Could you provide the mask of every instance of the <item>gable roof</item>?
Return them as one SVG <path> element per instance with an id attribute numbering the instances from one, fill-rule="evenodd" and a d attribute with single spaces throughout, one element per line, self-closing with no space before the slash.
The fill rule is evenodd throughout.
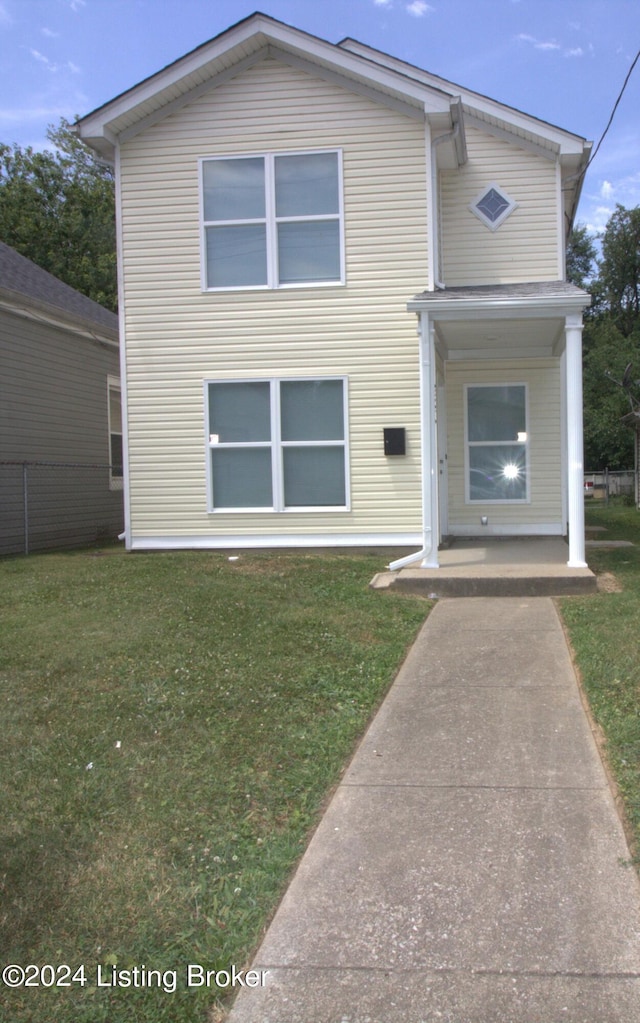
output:
<path id="1" fill-rule="evenodd" d="M 439 165 L 453 167 L 465 162 L 464 122 L 475 124 L 560 162 L 565 186 L 565 208 L 572 219 L 591 146 L 582 137 L 462 87 L 350 38 L 333 44 L 257 11 L 79 120 L 76 127 L 80 136 L 106 159 L 113 161 L 116 147 L 229 78 L 269 56 L 317 74 L 400 110 L 406 115 L 428 121 L 434 136 L 441 136 L 437 150 Z"/>
<path id="2" fill-rule="evenodd" d="M 0 242 L 0 307 L 10 308 L 15 312 L 31 313 L 62 326 L 74 327 L 84 333 L 99 335 L 105 339 L 118 342 L 118 316 L 61 281 L 3 242 Z"/>

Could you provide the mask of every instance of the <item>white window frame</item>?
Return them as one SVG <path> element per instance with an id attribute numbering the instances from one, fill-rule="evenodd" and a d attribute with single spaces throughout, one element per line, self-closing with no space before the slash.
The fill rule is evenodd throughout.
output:
<path id="1" fill-rule="evenodd" d="M 490 182 L 481 191 L 469 205 L 470 210 L 487 228 L 493 232 L 497 231 L 510 215 L 518 208 L 518 204 L 512 199 L 502 187 L 494 182 Z M 500 215 L 497 219 L 493 221 L 484 214 L 482 210 L 478 208 L 478 204 L 492 189 L 502 196 L 509 205 Z"/>
<path id="2" fill-rule="evenodd" d="M 283 513 L 287 514 L 310 513 L 342 513 L 351 511 L 350 490 L 349 428 L 348 411 L 349 406 L 348 381 L 346 376 L 297 377 L 206 379 L 204 385 L 207 501 L 208 512 L 212 514 L 254 514 Z M 343 389 L 343 412 L 344 436 L 342 440 L 292 441 L 282 441 L 281 434 L 280 384 L 292 382 L 324 382 L 341 381 Z M 283 450 L 287 447 L 340 447 L 344 449 L 345 495 L 345 504 L 337 506 L 322 505 L 318 506 L 286 506 L 284 500 L 284 477 Z M 270 441 L 220 443 L 209 434 L 209 384 L 222 384 L 249 383 L 270 384 L 271 436 Z M 212 449 L 237 449 L 242 447 L 251 448 L 264 447 L 272 450 L 272 495 L 275 499 L 272 506 L 242 507 L 216 507 L 214 501 L 211 456 Z"/>
<path id="3" fill-rule="evenodd" d="M 464 461 L 465 483 L 465 504 L 474 506 L 485 505 L 501 505 L 506 506 L 530 504 L 530 452 L 529 447 L 530 439 L 529 392 L 527 383 L 522 381 L 495 381 L 488 383 L 478 383 L 472 382 L 464 385 Z M 485 446 L 493 447 L 502 445 L 506 446 L 518 442 L 512 441 L 491 441 L 473 442 L 469 439 L 468 392 L 470 388 L 477 389 L 492 387 L 523 387 L 525 402 L 525 430 L 526 438 L 522 443 L 525 453 L 525 498 L 472 499 L 470 493 L 470 448 Z"/>
<path id="4" fill-rule="evenodd" d="M 122 418 L 122 389 L 120 379 L 112 375 L 108 375 L 107 380 L 107 410 L 108 432 L 109 476 L 109 489 L 114 491 L 123 490 L 124 468 L 124 443 L 123 446 L 123 464 L 122 475 L 118 476 L 113 474 L 112 444 L 111 439 L 114 434 L 119 435 L 123 441 L 123 426 L 121 418 L 120 431 L 112 429 L 111 414 L 111 396 L 112 392 L 117 392 L 120 398 L 121 412 Z"/>
<path id="5" fill-rule="evenodd" d="M 343 286 L 345 282 L 345 242 L 344 219 L 343 152 L 341 148 L 226 154 L 199 158 L 199 194 L 201 237 L 201 290 L 206 293 L 240 291 L 273 290 Z M 278 157 L 312 156 L 322 154 L 336 154 L 337 160 L 339 209 L 337 214 L 320 214 L 292 217 L 276 217 L 275 204 L 275 162 Z M 206 221 L 204 214 L 204 165 L 209 162 L 221 160 L 257 159 L 264 159 L 265 179 L 265 218 L 236 221 Z M 340 273 L 338 279 L 327 281 L 279 282 L 278 248 L 277 229 L 279 223 L 323 221 L 335 221 L 337 218 L 339 226 L 339 245 Z M 265 223 L 266 229 L 267 280 L 265 284 L 235 285 L 216 287 L 208 285 L 207 262 L 207 228 L 223 224 L 230 226 L 245 224 Z"/>

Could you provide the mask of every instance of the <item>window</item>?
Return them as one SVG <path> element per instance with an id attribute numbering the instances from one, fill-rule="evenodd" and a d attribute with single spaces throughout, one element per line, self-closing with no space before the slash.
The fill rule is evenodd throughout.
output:
<path id="1" fill-rule="evenodd" d="M 528 461 L 527 406 L 526 384 L 510 384 L 506 385 L 468 385 L 466 391 L 467 463 L 466 467 L 467 485 L 467 502 L 524 502 L 528 500 Z"/>
<path id="2" fill-rule="evenodd" d="M 208 461 L 212 510 L 347 510 L 347 487 L 346 382 L 340 378 L 206 382 Z"/>
<path id="3" fill-rule="evenodd" d="M 123 477 L 123 440 L 121 394 L 120 381 L 115 378 L 108 377 L 108 418 L 109 440 L 110 482 L 110 489 L 121 489 Z"/>
<path id="4" fill-rule="evenodd" d="M 304 153 L 205 159 L 202 164 L 203 258 L 203 289 L 272 288 L 298 285 L 343 283 L 341 155 L 338 151 Z"/>
<path id="5" fill-rule="evenodd" d="M 483 190 L 470 205 L 471 210 L 491 231 L 495 231 L 518 206 L 498 185 L 494 184 Z"/>

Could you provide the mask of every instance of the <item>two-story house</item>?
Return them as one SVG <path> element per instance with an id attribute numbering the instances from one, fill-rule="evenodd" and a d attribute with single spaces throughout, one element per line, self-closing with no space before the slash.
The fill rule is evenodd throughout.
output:
<path id="1" fill-rule="evenodd" d="M 126 536 L 129 549 L 377 545 L 406 547 L 410 561 L 436 568 L 442 536 L 569 535 L 569 565 L 584 566 L 581 357 L 581 326 L 588 295 L 565 281 L 565 250 L 590 149 L 584 139 L 349 39 L 335 45 L 256 13 L 80 120 L 79 135 L 116 166 L 125 447 Z"/>

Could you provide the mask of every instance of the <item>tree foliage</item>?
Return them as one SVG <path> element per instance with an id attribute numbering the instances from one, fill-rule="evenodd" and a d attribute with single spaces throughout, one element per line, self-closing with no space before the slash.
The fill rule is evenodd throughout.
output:
<path id="1" fill-rule="evenodd" d="M 581 288 L 588 290 L 594 275 L 597 255 L 595 244 L 585 225 L 576 225 L 573 230 L 569 239 L 566 255 L 566 272 L 567 280 Z"/>
<path id="2" fill-rule="evenodd" d="M 628 393 L 613 382 L 622 380 L 626 367 L 631 364 L 634 376 L 640 377 L 640 207 L 630 210 L 618 206 L 609 221 L 601 240 L 601 257 L 596 261 L 592 242 L 584 229 L 578 228 L 574 233 L 576 251 L 567 253 L 567 270 L 569 279 L 591 292 L 593 299 L 591 309 L 585 319 L 584 340 L 584 420 L 585 466 L 591 470 L 630 468 L 634 460 L 634 432 L 620 420 L 630 409 Z"/>
<path id="3" fill-rule="evenodd" d="M 602 239 L 602 258 L 599 277 L 603 298 L 610 317 L 626 338 L 633 333 L 640 319 L 640 206 L 630 210 L 618 205 L 608 223 Z"/>
<path id="4" fill-rule="evenodd" d="M 0 239 L 37 264 L 77 290 L 114 311 L 117 304 L 114 179 L 112 169 L 103 163 L 77 138 L 68 122 L 63 119 L 57 128 L 50 127 L 47 136 L 55 149 L 41 152 L 0 143 Z"/>

